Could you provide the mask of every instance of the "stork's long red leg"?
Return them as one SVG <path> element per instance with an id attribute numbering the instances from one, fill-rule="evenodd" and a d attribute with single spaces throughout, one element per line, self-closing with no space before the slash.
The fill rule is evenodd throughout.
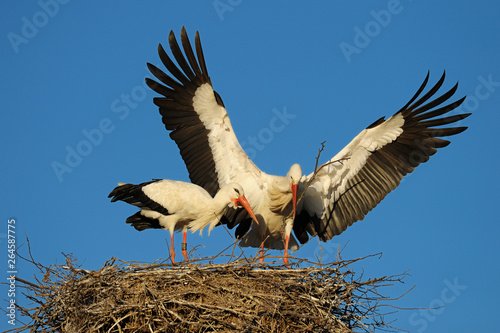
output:
<path id="1" fill-rule="evenodd" d="M 174 242 L 174 235 L 172 232 L 171 237 L 171 242 L 170 253 L 171 259 L 173 264 L 175 264 L 175 259 Z"/>
<path id="2" fill-rule="evenodd" d="M 283 261 L 287 268 L 291 268 L 289 266 L 288 255 L 288 251 L 290 236 L 293 226 L 293 219 L 287 219 L 285 227 L 285 249 Z"/>
<path id="3" fill-rule="evenodd" d="M 290 238 L 288 234 L 285 239 L 285 249 L 284 256 L 283 260 L 288 269 L 289 267 L 290 269 L 289 265 L 288 256 L 288 250 L 289 238 Z"/>
<path id="4" fill-rule="evenodd" d="M 190 261 L 189 260 L 188 258 L 187 247 L 187 240 L 186 242 L 187 234 L 187 230 L 184 230 L 183 233 L 183 242 L 181 246 L 182 252 L 182 253 L 184 256 L 186 262 Z"/>

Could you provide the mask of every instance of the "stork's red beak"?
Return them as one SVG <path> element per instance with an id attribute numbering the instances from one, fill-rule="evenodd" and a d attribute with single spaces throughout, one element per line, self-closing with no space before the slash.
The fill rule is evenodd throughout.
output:
<path id="1" fill-rule="evenodd" d="M 296 211 L 297 191 L 298 185 L 298 184 L 291 184 L 292 195 L 293 207 L 293 219 L 295 219 Z"/>
<path id="2" fill-rule="evenodd" d="M 251 216 L 257 225 L 258 224 L 259 224 L 257 219 L 252 210 L 245 196 L 240 196 L 239 198 L 235 200 L 236 207 L 239 202 L 247 211 Z"/>

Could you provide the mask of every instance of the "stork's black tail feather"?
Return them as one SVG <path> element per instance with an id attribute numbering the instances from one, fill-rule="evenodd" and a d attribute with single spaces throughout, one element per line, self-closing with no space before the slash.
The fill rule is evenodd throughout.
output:
<path id="1" fill-rule="evenodd" d="M 138 212 L 126 219 L 126 223 L 131 224 L 136 230 L 141 231 L 147 229 L 162 229 L 158 219 L 147 217 L 142 214 L 145 211 L 154 211 L 164 215 L 169 215 L 168 210 L 164 207 L 150 198 L 149 196 L 144 193 L 143 188 L 148 185 L 159 180 L 154 180 L 136 185 L 132 184 L 121 184 L 112 190 L 108 196 L 111 200 L 113 202 L 120 200 L 140 208 L 142 210 Z"/>
<path id="2" fill-rule="evenodd" d="M 160 229 L 162 228 L 159 222 L 159 220 L 151 218 L 141 215 L 141 212 L 137 212 L 137 213 L 131 216 L 126 219 L 126 223 L 128 223 L 132 225 L 136 230 L 141 231 L 147 229 Z"/>
<path id="3" fill-rule="evenodd" d="M 153 200 L 147 195 L 144 193 L 143 188 L 148 185 L 152 183 L 159 181 L 157 180 L 147 182 L 136 185 L 132 184 L 121 184 L 114 189 L 108 196 L 111 200 L 113 202 L 120 200 L 135 206 L 138 207 L 155 211 L 164 215 L 168 215 L 170 214 L 167 209 L 158 203 Z"/>

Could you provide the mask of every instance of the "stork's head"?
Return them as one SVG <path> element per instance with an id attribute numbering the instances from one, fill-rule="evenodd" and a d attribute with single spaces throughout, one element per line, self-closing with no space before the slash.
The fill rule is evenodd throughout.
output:
<path id="1" fill-rule="evenodd" d="M 293 219 L 295 218 L 296 210 L 297 195 L 297 191 L 298 185 L 302 176 L 302 170 L 300 165 L 298 164 L 293 164 L 287 174 L 287 179 L 290 186 L 292 192 L 293 212 Z"/>
<path id="2" fill-rule="evenodd" d="M 237 183 L 230 183 L 226 185 L 226 186 L 230 199 L 234 206 L 237 207 L 241 206 L 244 207 L 257 224 L 258 224 L 257 218 L 255 216 L 244 194 L 244 191 L 242 187 Z"/>

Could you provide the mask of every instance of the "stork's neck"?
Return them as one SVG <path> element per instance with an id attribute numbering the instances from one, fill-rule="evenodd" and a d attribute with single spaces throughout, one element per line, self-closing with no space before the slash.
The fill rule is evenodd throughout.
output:
<path id="1" fill-rule="evenodd" d="M 220 190 L 212 199 L 204 214 L 199 218 L 199 224 L 205 226 L 209 226 L 208 233 L 216 226 L 222 217 L 225 209 L 228 205 L 228 193 L 224 190 Z"/>
<path id="2" fill-rule="evenodd" d="M 222 214 L 223 210 L 227 207 L 229 202 L 230 202 L 229 196 L 225 188 L 221 188 L 212 199 L 211 208 L 212 213 L 217 214 Z"/>
<path id="3" fill-rule="evenodd" d="M 227 192 L 220 190 L 215 197 L 209 199 L 205 202 L 200 214 L 197 219 L 190 222 L 188 228 L 193 232 L 200 230 L 200 235 L 203 229 L 208 226 L 208 235 L 210 232 L 218 223 L 222 217 L 225 208 L 228 204 L 228 199 Z"/>
<path id="4" fill-rule="evenodd" d="M 287 177 L 275 176 L 269 187 L 268 192 L 270 200 L 270 207 L 271 211 L 279 213 L 283 213 L 287 210 L 292 211 L 292 193 L 290 185 L 288 181 Z"/>

